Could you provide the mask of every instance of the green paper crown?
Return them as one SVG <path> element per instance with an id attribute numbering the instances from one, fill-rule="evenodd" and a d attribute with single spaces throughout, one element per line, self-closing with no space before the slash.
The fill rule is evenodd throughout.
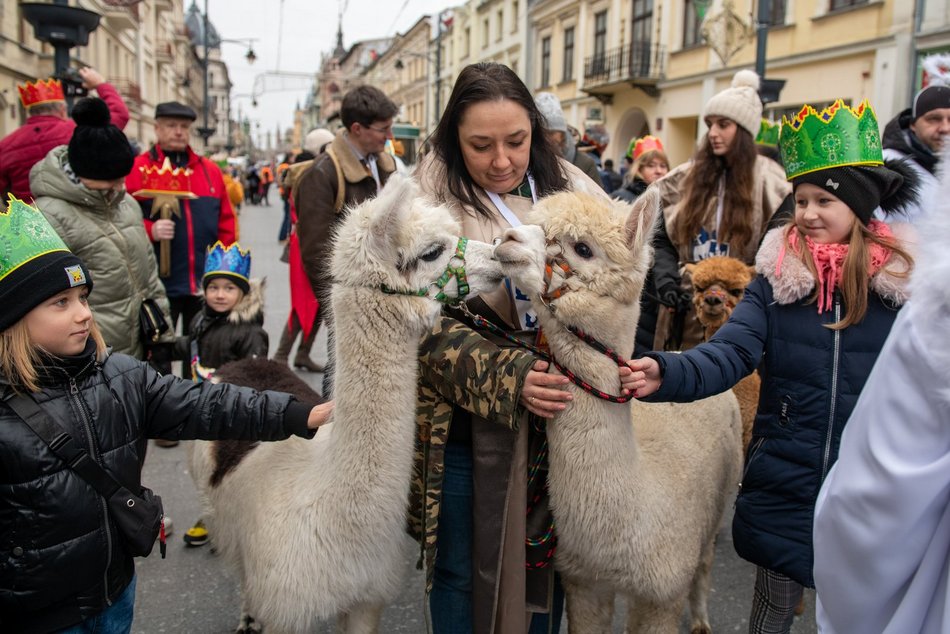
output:
<path id="1" fill-rule="evenodd" d="M 48 253 L 62 251 L 69 252 L 68 248 L 43 215 L 36 207 L 16 198 L 10 193 L 5 210 L 0 205 L 0 280 L 2 280 L 19 267 L 32 260 Z"/>
<path id="2" fill-rule="evenodd" d="M 781 124 L 771 122 L 763 118 L 761 121 L 759 131 L 755 139 L 755 144 L 771 147 L 778 147 Z"/>
<path id="3" fill-rule="evenodd" d="M 839 99 L 819 113 L 808 104 L 790 121 L 783 116 L 779 142 L 788 180 L 809 173 L 834 167 L 847 166 L 883 166 L 882 150 L 877 120 L 874 111 L 865 99 L 855 108 L 848 107 Z"/>

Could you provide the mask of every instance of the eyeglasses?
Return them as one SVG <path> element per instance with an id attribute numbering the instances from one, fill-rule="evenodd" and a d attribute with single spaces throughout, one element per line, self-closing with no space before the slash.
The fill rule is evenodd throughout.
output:
<path id="1" fill-rule="evenodd" d="M 384 128 L 379 128 L 371 126 L 362 126 L 365 128 L 386 135 L 390 135 L 392 131 L 392 125 Z"/>

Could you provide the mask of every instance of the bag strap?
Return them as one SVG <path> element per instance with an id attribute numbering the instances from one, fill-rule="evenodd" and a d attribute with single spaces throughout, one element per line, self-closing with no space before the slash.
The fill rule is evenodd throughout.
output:
<path id="1" fill-rule="evenodd" d="M 18 414 L 37 436 L 41 438 L 58 457 L 107 500 L 122 486 L 114 478 L 92 459 L 89 453 L 58 423 L 48 416 L 32 398 L 25 394 L 16 394 L 7 401 L 12 409 Z"/>
<path id="2" fill-rule="evenodd" d="M 328 146 L 324 152 L 330 159 L 334 166 L 338 181 L 338 185 L 334 205 L 334 210 L 337 214 L 342 210 L 344 202 L 346 181 L 339 161 L 332 147 Z"/>

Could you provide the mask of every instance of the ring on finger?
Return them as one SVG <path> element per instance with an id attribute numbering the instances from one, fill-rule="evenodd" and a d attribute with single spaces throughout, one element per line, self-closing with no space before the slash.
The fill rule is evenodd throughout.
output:
<path id="1" fill-rule="evenodd" d="M 530 404 L 534 405 L 536 398 L 533 396 L 529 396 L 529 398 L 528 399 Z"/>

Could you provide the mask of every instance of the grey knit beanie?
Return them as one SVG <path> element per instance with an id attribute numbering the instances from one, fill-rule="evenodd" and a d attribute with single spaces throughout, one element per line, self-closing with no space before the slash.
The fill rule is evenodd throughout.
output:
<path id="1" fill-rule="evenodd" d="M 546 123 L 545 127 L 549 130 L 556 131 L 567 132 L 567 126 L 565 117 L 559 100 L 557 96 L 549 92 L 541 92 L 536 95 L 535 102 L 538 109 L 544 117 Z"/>
<path id="2" fill-rule="evenodd" d="M 759 76 L 752 70 L 741 70 L 734 75 L 731 87 L 724 90 L 712 97 L 706 105 L 703 111 L 703 117 L 712 116 L 727 117 L 749 132 L 753 138 L 758 134 L 763 110 L 762 103 L 758 94 L 760 82 Z"/>

